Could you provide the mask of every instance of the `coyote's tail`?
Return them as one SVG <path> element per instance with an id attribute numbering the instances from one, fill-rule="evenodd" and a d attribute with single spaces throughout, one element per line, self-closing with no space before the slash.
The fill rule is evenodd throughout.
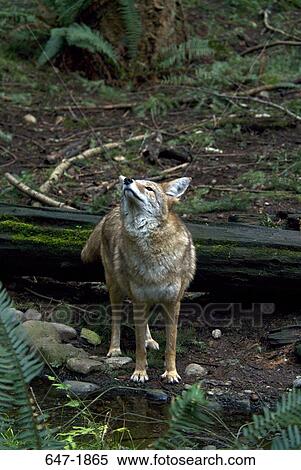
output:
<path id="1" fill-rule="evenodd" d="M 84 263 L 92 263 L 97 262 L 101 260 L 101 224 L 94 229 L 94 230 L 90 236 L 83 249 L 81 253 L 81 258 Z"/>

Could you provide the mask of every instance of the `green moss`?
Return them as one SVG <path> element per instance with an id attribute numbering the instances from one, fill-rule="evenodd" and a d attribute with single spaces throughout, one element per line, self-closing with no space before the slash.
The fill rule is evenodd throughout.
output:
<path id="1" fill-rule="evenodd" d="M 8 233 L 13 241 L 23 241 L 41 245 L 50 246 L 59 249 L 64 249 L 73 250 L 83 247 L 92 230 L 78 226 L 72 229 L 63 228 L 43 227 L 28 223 L 17 221 L 11 218 L 4 220 L 5 216 L 2 216 L 0 220 L 0 229 L 1 233 Z"/>
<path id="2" fill-rule="evenodd" d="M 211 259 L 215 257 L 218 259 L 228 259 L 233 258 L 250 260 L 250 249 L 252 252 L 252 258 L 254 262 L 261 260 L 269 260 L 272 264 L 273 260 L 278 262 L 281 258 L 282 261 L 287 260 L 287 262 L 294 262 L 298 263 L 301 262 L 301 252 L 293 249 L 290 250 L 286 248 L 274 248 L 262 246 L 240 246 L 235 242 L 227 242 L 223 244 L 212 244 L 204 242 L 195 242 L 196 251 L 199 256 L 210 256 Z"/>

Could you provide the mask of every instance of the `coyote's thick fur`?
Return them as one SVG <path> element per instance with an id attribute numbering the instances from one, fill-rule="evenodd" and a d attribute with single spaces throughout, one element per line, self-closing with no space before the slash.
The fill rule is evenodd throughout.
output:
<path id="1" fill-rule="evenodd" d="M 130 379 L 136 382 L 144 382 L 148 380 L 146 369 L 147 365 L 146 348 L 159 349 L 159 345 L 152 337 L 147 323 L 150 309 L 153 305 L 161 304 L 166 326 L 165 373 L 161 376 L 171 383 L 178 382 L 180 378 L 176 369 L 176 348 L 177 326 L 181 297 L 195 274 L 195 250 L 190 233 L 180 219 L 172 210 L 173 205 L 189 186 L 190 178 L 185 177 L 161 184 L 143 180 L 136 180 L 120 177 L 122 192 L 121 204 L 106 215 L 93 231 L 82 252 L 83 262 L 90 262 L 101 258 L 104 266 L 107 286 L 109 291 L 112 311 L 112 330 L 111 343 L 108 356 L 121 356 L 120 343 L 120 306 L 125 298 L 130 298 L 133 303 L 136 343 L 136 368 Z"/>

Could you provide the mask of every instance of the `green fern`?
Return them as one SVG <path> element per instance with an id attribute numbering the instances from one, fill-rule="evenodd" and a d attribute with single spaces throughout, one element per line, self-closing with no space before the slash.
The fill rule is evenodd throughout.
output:
<path id="1" fill-rule="evenodd" d="M 18 442 L 18 448 L 43 449 L 60 447 L 60 443 L 51 438 L 51 434 L 47 429 L 45 425 L 45 419 L 43 415 L 36 416 L 35 410 L 33 409 L 30 395 L 28 385 L 32 379 L 40 373 L 43 367 L 41 360 L 37 357 L 36 352 L 28 345 L 25 331 L 13 314 L 11 307 L 12 303 L 6 291 L 0 282 L 0 422 L 2 423 L 0 441 L 0 448 L 4 449 L 8 447 L 6 435 L 10 428 L 14 429 L 16 433 L 16 442 Z"/>
<path id="2" fill-rule="evenodd" d="M 113 64 L 117 65 L 118 62 L 116 53 L 110 43 L 104 39 L 102 35 L 96 31 L 93 31 L 91 28 L 84 24 L 80 25 L 75 23 L 67 28 L 66 37 L 67 43 L 71 46 L 75 46 L 81 48 L 86 49 L 93 53 L 99 53 L 105 55 Z"/>
<path id="3" fill-rule="evenodd" d="M 228 435 L 232 435 L 227 427 L 209 407 L 203 390 L 198 385 L 194 385 L 180 396 L 175 399 L 170 408 L 170 412 L 169 429 L 166 434 L 155 443 L 155 449 L 177 449 L 181 448 L 190 449 L 197 449 L 213 441 L 222 447 L 226 447 L 228 440 L 217 433 L 216 428 L 225 427 Z"/>
<path id="4" fill-rule="evenodd" d="M 213 443 L 218 447 L 229 449 L 258 449 L 262 448 L 280 450 L 301 449 L 301 391 L 296 389 L 282 396 L 274 411 L 265 407 L 262 414 L 253 416 L 253 421 L 244 426 L 242 431 L 234 434 L 227 427 L 226 423 L 210 410 L 203 391 L 196 384 L 174 400 L 170 408 L 170 415 L 169 428 L 166 434 L 154 444 L 157 449 L 172 449 L 181 448 L 192 449 L 199 448 L 209 442 Z"/>
<path id="5" fill-rule="evenodd" d="M 66 42 L 66 28 L 53 28 L 51 31 L 51 35 L 44 48 L 38 60 L 38 65 L 45 65 L 49 61 L 50 61 L 59 54 L 62 50 Z"/>
<path id="6" fill-rule="evenodd" d="M 63 48 L 65 44 L 88 50 L 93 53 L 99 53 L 105 55 L 116 67 L 118 64 L 117 56 L 111 44 L 102 37 L 100 33 L 94 31 L 89 27 L 87 25 L 74 23 L 68 27 L 57 28 L 51 29 L 51 36 L 46 45 L 39 59 L 39 64 L 43 65 L 47 62 L 55 57 Z"/>
<path id="7" fill-rule="evenodd" d="M 274 450 L 301 450 L 301 435 L 300 428 L 296 425 L 293 426 L 289 425 L 287 429 L 281 430 L 281 434 L 273 439 L 271 449 Z"/>
<path id="8" fill-rule="evenodd" d="M 203 57 L 212 55 L 213 51 L 210 47 L 207 40 L 202 39 L 197 37 L 193 37 L 185 42 L 175 46 L 167 48 L 162 52 L 162 57 L 159 63 L 159 68 L 165 70 L 170 68 L 175 67 L 183 66 L 186 62 L 190 62 Z"/>
<path id="9" fill-rule="evenodd" d="M 137 55 L 138 49 L 138 45 L 141 38 L 142 30 L 141 19 L 134 0 L 119 0 L 120 7 L 120 11 L 126 33 L 126 40 L 129 56 L 133 60 Z"/>
<path id="10" fill-rule="evenodd" d="M 277 404 L 275 410 L 270 410 L 269 408 L 265 407 L 262 415 L 253 415 L 253 422 L 243 429 L 243 434 L 249 445 L 254 445 L 259 442 L 270 441 L 275 437 L 275 433 L 282 432 L 286 432 L 294 426 L 298 426 L 301 430 L 301 394 L 300 390 L 294 389 L 290 392 L 282 396 L 280 401 Z M 278 439 L 277 442 L 281 442 Z"/>

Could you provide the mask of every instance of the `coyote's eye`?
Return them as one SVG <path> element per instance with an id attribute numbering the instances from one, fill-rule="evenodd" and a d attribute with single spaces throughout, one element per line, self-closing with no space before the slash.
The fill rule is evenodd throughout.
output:
<path id="1" fill-rule="evenodd" d="M 150 191 L 155 192 L 153 188 L 149 187 L 145 187 L 146 190 Z"/>

